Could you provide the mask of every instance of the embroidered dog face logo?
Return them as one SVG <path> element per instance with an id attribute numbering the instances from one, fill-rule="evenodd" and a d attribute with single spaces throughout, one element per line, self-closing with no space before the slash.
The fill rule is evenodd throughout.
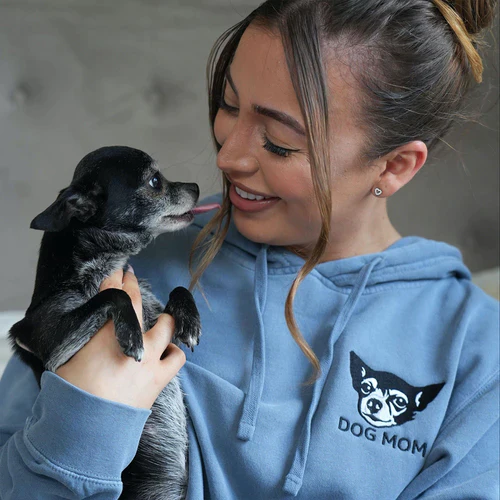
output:
<path id="1" fill-rule="evenodd" d="M 373 370 L 351 350 L 350 357 L 350 367 L 353 385 L 359 396 L 358 405 L 358 412 L 368 423 L 375 427 L 388 427 L 400 425 L 413 419 L 416 412 L 421 412 L 433 401 L 443 387 L 444 383 L 430 385 L 423 387 L 414 387 L 395 375 L 387 372 Z"/>

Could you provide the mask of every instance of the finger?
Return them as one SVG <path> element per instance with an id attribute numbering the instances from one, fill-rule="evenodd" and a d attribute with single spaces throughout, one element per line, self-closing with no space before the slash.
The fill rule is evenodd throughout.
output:
<path id="1" fill-rule="evenodd" d="M 150 352 L 158 360 L 164 352 L 171 341 L 173 334 L 175 325 L 174 320 L 169 314 L 160 314 L 156 323 L 155 326 L 145 333 L 144 337 L 145 349 L 146 352 Z"/>
<path id="2" fill-rule="evenodd" d="M 123 354 L 122 350 L 117 340 L 115 330 L 114 324 L 112 320 L 108 320 L 104 325 L 90 340 L 82 349 L 87 349 L 87 352 L 93 351 L 96 355 L 101 355 L 105 351 L 109 353 L 113 352 L 115 355 L 122 356 Z"/>
<path id="3" fill-rule="evenodd" d="M 174 344 L 170 343 L 165 350 L 164 357 L 161 362 L 162 377 L 164 377 L 164 381 L 165 385 L 170 382 L 186 362 L 186 356 L 184 352 L 178 347 Z"/>
<path id="4" fill-rule="evenodd" d="M 118 269 L 108 277 L 103 280 L 100 287 L 100 291 L 102 291 L 111 288 L 116 288 L 121 289 L 123 280 L 123 269 Z"/>
<path id="5" fill-rule="evenodd" d="M 142 298 L 140 290 L 138 281 L 135 275 L 131 266 L 129 266 L 129 270 L 123 274 L 123 289 L 130 297 L 139 322 L 142 327 L 143 319 L 142 302 Z"/>

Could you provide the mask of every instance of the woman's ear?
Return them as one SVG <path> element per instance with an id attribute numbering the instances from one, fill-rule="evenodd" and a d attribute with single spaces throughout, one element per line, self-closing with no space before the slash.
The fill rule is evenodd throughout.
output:
<path id="1" fill-rule="evenodd" d="M 379 197 L 389 197 L 395 193 L 412 179 L 424 164 L 427 158 L 427 146 L 421 141 L 412 141 L 394 150 L 380 159 L 378 163 L 382 168 L 378 182 L 372 187 L 382 189 L 382 195 Z"/>

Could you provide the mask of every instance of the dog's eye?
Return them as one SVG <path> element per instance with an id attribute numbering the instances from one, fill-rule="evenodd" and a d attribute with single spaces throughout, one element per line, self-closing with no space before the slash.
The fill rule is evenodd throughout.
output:
<path id="1" fill-rule="evenodd" d="M 150 179 L 149 184 L 152 188 L 156 189 L 160 189 L 161 185 L 161 182 L 159 176 L 156 174 Z"/>
<path id="2" fill-rule="evenodd" d="M 370 394 L 374 389 L 371 383 L 366 381 L 361 384 L 361 391 L 366 395 Z"/>
<path id="3" fill-rule="evenodd" d="M 404 408 L 406 406 L 406 402 L 403 397 L 398 397 L 394 399 L 394 405 L 400 409 Z"/>
<path id="4" fill-rule="evenodd" d="M 407 405 L 407 402 L 404 397 L 396 395 L 392 396 L 388 399 L 393 405 L 396 410 L 400 411 L 405 409 Z"/>

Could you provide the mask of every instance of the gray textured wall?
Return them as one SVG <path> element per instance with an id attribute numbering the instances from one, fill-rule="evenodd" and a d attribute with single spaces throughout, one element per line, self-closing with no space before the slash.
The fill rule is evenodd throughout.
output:
<path id="1" fill-rule="evenodd" d="M 208 128 L 205 82 L 205 64 L 212 43 L 223 30 L 239 20 L 260 2 L 249 0 L 127 0 L 115 1 L 79 0 L 13 0 L 0 2 L 0 253 L 0 310 L 27 308 L 32 291 L 40 233 L 29 229 L 31 219 L 53 201 L 58 191 L 69 183 L 75 165 L 84 154 L 103 145 L 124 144 L 143 149 L 159 161 L 171 179 L 198 182 L 206 195 L 218 191 L 219 183 Z M 441 151 L 412 182 L 391 200 L 390 211 L 398 229 L 404 234 L 416 234 L 450 242 L 463 250 L 467 264 L 474 270 L 498 266 L 498 174 L 498 103 L 493 103 L 498 87 L 496 56 L 490 51 L 484 83 L 474 102 L 487 112 L 481 117 L 482 125 L 469 124 L 456 131 L 447 141 L 460 151 Z"/>

